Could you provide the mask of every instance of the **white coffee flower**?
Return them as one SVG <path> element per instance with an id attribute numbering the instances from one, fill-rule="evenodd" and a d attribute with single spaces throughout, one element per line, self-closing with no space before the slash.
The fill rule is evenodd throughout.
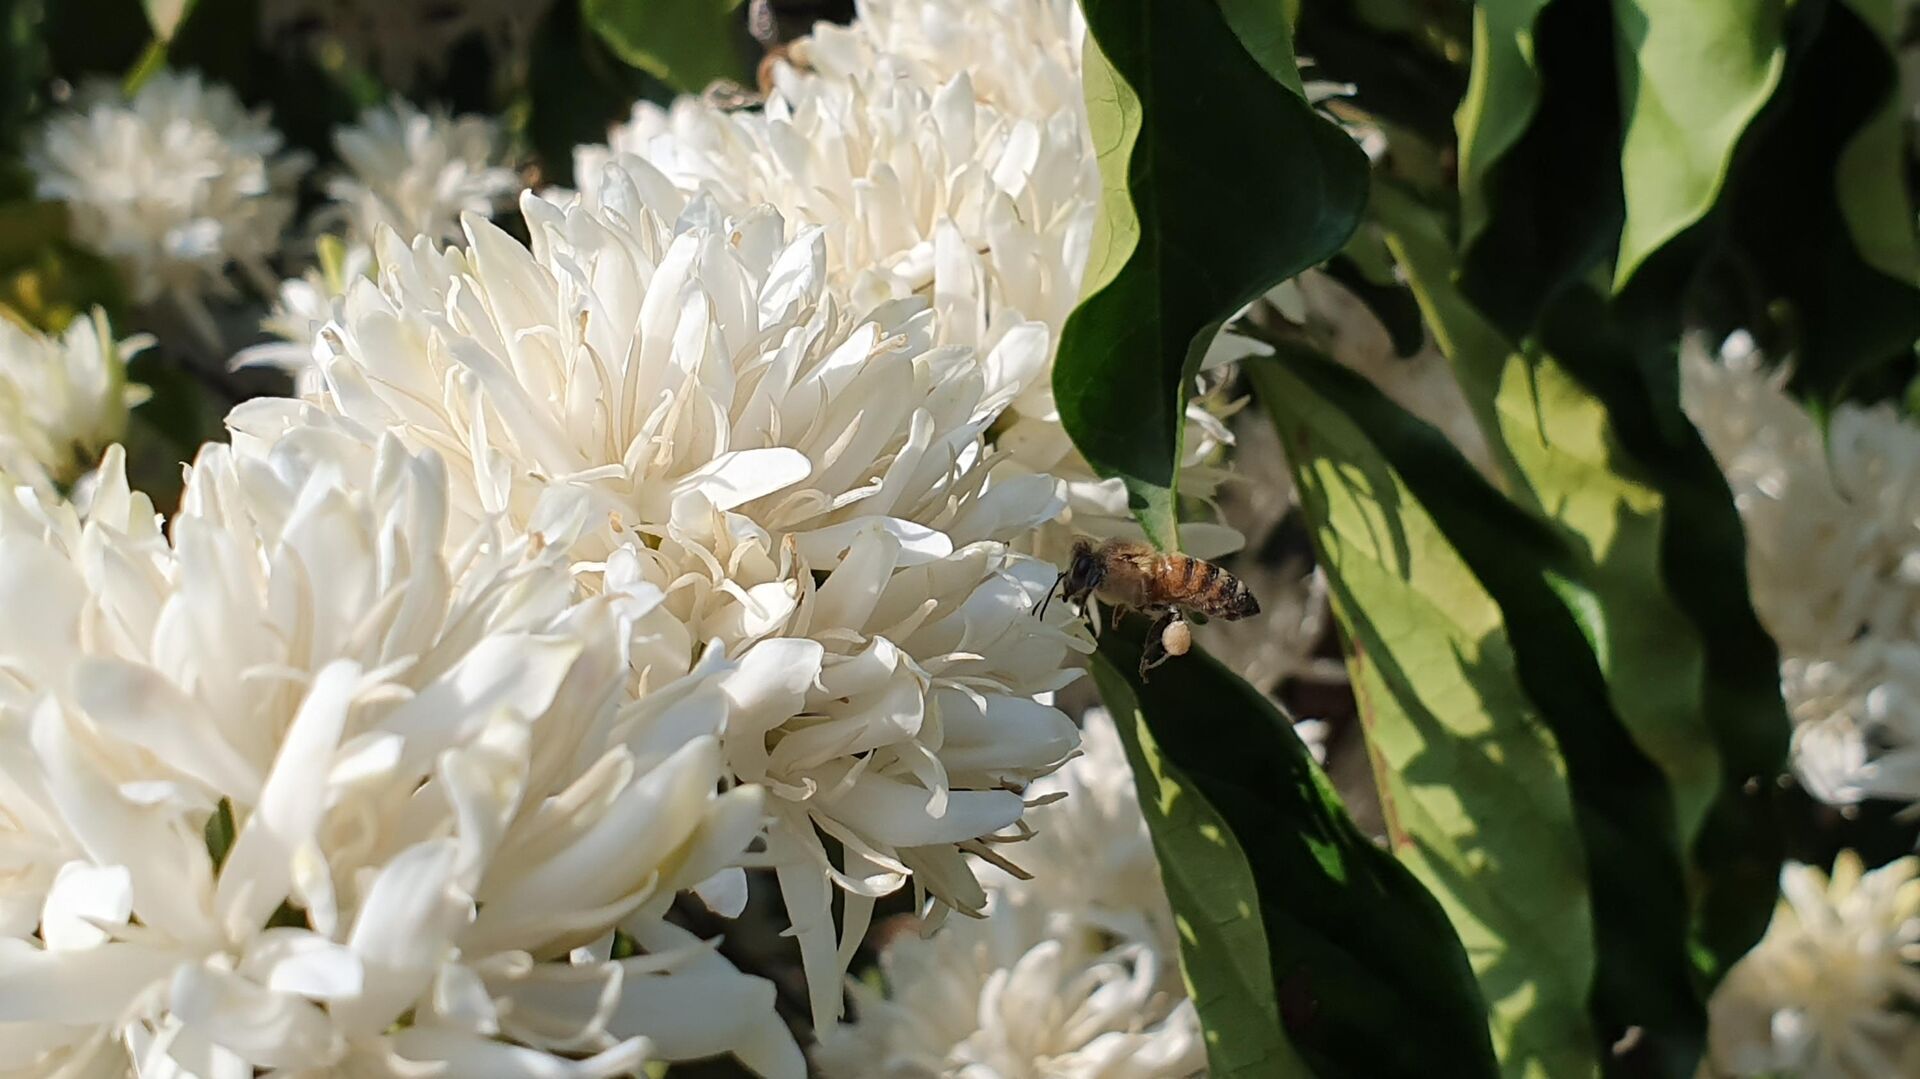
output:
<path id="1" fill-rule="evenodd" d="M 1769 371 L 1744 334 L 1727 342 L 1717 363 L 1697 346 L 1690 349 L 1682 369 L 1687 409 L 1727 477 L 1748 536 L 1748 574 L 1757 613 L 1782 650 L 1782 687 L 1795 723 L 1794 768 L 1808 789 L 1829 802 L 1851 802 L 1870 795 L 1920 801 L 1920 430 L 1889 404 L 1867 407 L 1843 404 L 1835 408 L 1824 433 L 1785 390 L 1786 371 Z"/>
<path id="2" fill-rule="evenodd" d="M 790 73 L 763 111 L 727 113 L 689 97 L 667 109 L 641 102 L 630 123 L 611 132 L 610 147 L 584 148 L 576 154 L 576 174 L 590 198 L 597 195 L 609 168 L 628 171 L 659 206 L 671 191 L 706 193 L 731 215 L 767 202 L 789 220 L 825 229 L 831 281 L 863 312 L 888 300 L 924 297 L 939 313 L 941 343 L 965 344 L 982 352 L 990 390 L 1020 393 L 1044 381 L 1060 327 L 1078 300 L 1098 198 L 1098 174 L 1076 109 L 1034 119 L 1007 114 L 978 102 L 968 73 L 922 87 L 884 63 L 851 81 Z"/>
<path id="3" fill-rule="evenodd" d="M 964 72 L 974 80 L 979 100 L 1007 113 L 1027 117 L 1047 116 L 1064 110 L 1085 112 L 1080 78 L 1082 45 L 1086 35 L 1084 19 L 1074 0 L 858 0 L 855 20 L 845 27 L 820 23 L 808 42 L 805 60 L 824 76 L 850 81 L 885 58 L 920 85 L 938 85 Z"/>
<path id="4" fill-rule="evenodd" d="M 1783 900 L 1764 939 L 1728 973 L 1710 1001 L 1709 1056 L 1702 1073 L 1711 1076 L 1794 1076 L 1809 1079 L 1864 1079 L 1911 1074 L 1920 1060 L 1920 1020 L 1912 1010 L 1920 1001 L 1920 868 L 1920 859 L 1909 856 L 1867 873 L 1858 855 L 1846 850 L 1836 860 L 1831 878 L 1812 865 L 1788 864 L 1781 873 Z"/>
<path id="5" fill-rule="evenodd" d="M 357 123 L 336 129 L 333 142 L 345 169 L 326 183 L 326 195 L 340 204 L 347 219 L 350 241 L 368 243 L 381 227 L 391 228 L 409 241 L 421 235 L 440 241 L 458 240 L 462 213 L 490 215 L 502 207 L 521 186 L 518 174 L 502 162 L 504 142 L 498 121 L 479 115 L 452 116 L 442 107 L 426 113 L 397 97 L 388 104 L 364 110 Z"/>
<path id="6" fill-rule="evenodd" d="M 659 607 L 659 592 L 638 587 L 576 605 L 564 558 L 487 527 L 450 547 L 445 473 L 437 460 L 339 426 L 310 425 L 257 452 L 203 449 L 166 537 L 145 497 L 128 491 L 113 450 L 84 523 L 66 505 L 19 497 L 0 508 L 0 603 L 37 616 L 0 624 L 0 822 L 15 853 L 0 881 L 0 1069 L 100 1068 L 219 1076 L 282 1068 L 302 1074 L 627 1075 L 647 1061 L 733 1052 L 764 1075 L 800 1076 L 804 1062 L 774 1013 L 772 984 L 740 975 L 659 918 L 675 894 L 732 864 L 761 828 L 761 792 L 724 785 L 716 715 L 700 701 L 733 691 L 734 667 L 709 647 L 694 671 L 628 700 L 624 657 L 632 626 Z M 642 951 L 613 959 L 616 927 Z"/>
<path id="7" fill-rule="evenodd" d="M 524 62 L 527 46 L 552 0 L 463 0 L 457 4 L 438 0 L 265 0 L 260 9 L 259 29 L 262 40 L 274 45 L 303 44 L 311 48 L 337 48 L 349 63 L 372 70 L 385 85 L 410 89 L 445 72 L 458 47 L 473 43 L 486 50 L 496 65 L 506 70 Z"/>
<path id="8" fill-rule="evenodd" d="M 1048 934 L 1041 911 L 998 894 L 986 920 L 954 920 L 926 939 L 907 930 L 881 953 L 884 995 L 857 983 L 850 987 L 859 1022 L 827 1031 L 814 1053 L 815 1062 L 832 1079 L 934 1079 L 951 1075 L 971 1079 L 1051 1079 L 1067 1075 L 1095 1079 L 1179 1079 L 1204 1072 L 1207 1058 L 1196 1011 L 1183 994 L 1173 960 L 1142 944 L 1123 944 L 1107 948 L 1087 935 L 1062 939 Z"/>
<path id="9" fill-rule="evenodd" d="M 796 47 L 816 68 L 778 67 L 777 87 L 762 111 L 729 113 L 693 97 L 666 108 L 642 102 L 604 145 L 577 151 L 575 173 L 589 199 L 596 198 L 609 170 L 624 173 L 662 207 L 678 192 L 706 194 L 731 215 L 768 202 L 791 221 L 821 226 L 828 236 L 830 280 L 863 312 L 894 298 L 924 297 L 933 304 L 939 343 L 969 345 L 982 355 L 989 393 L 1008 395 L 991 435 L 1006 472 L 1066 478 L 1067 513 L 1058 526 L 1022 544 L 1057 562 L 1078 533 L 1139 537 L 1121 482 L 1094 476 L 1061 427 L 1051 392 L 1051 365 L 1062 327 L 1080 297 L 1099 200 L 1099 176 L 1079 91 L 1079 16 L 1073 4 L 871 4 L 851 29 L 824 25 Z M 1205 499 L 1221 477 L 1213 458 L 1232 439 L 1214 412 L 1198 402 L 1190 409 L 1182 492 Z M 1238 547 L 1242 537 L 1223 526 L 1198 521 L 1182 540 L 1188 552 L 1210 558 Z"/>
<path id="10" fill-rule="evenodd" d="M 858 940 L 873 899 L 913 881 L 946 905 L 975 911 L 986 901 L 961 851 L 1016 824 L 1026 808 L 1020 790 L 1069 756 L 1077 738 L 1069 720 L 1032 699 L 1073 679 L 1065 658 L 1084 645 L 1065 631 L 1066 612 L 1044 622 L 1030 613 L 1056 572 L 1005 547 L 1059 508 L 1046 477 L 989 484 L 981 433 L 996 407 L 973 353 L 932 346 L 931 313 L 920 300 L 893 302 L 858 322 L 826 287 L 824 235 L 816 228 L 791 236 L 770 209 L 730 221 L 699 199 L 671 226 L 621 177 L 594 208 L 523 198 L 533 249 L 469 216 L 469 246 L 444 251 L 383 236 L 378 279 L 350 288 L 339 321 L 321 332 L 317 405 L 254 401 L 229 419 L 240 440 L 275 438 L 321 408 L 443 454 L 454 477 L 452 507 L 469 522 L 500 515 L 572 555 L 583 591 L 660 589 L 662 628 L 630 658 L 643 689 L 687 674 L 703 641 L 718 640 L 746 681 L 724 701 L 723 754 L 733 775 L 769 791 L 769 863 L 778 867 L 823 1024 L 835 1014 L 843 953 L 831 921 L 829 879 L 848 891 L 846 939 Z M 842 862 L 829 864 L 821 835 L 843 847 Z"/>
<path id="11" fill-rule="evenodd" d="M 96 81 L 81 88 L 74 107 L 55 114 L 30 142 L 26 157 L 40 197 L 66 203 L 76 241 L 113 261 L 136 303 L 172 297 L 211 340 L 217 340 L 202 298 L 234 295 L 227 267 L 238 267 L 261 293 L 271 293 L 275 279 L 268 266 L 295 211 L 295 184 L 309 165 L 305 154 L 283 150 L 282 136 L 269 126 L 264 110 L 248 111 L 228 87 L 205 83 L 197 73 L 160 71 L 126 101 L 115 82 Z"/>
<path id="12" fill-rule="evenodd" d="M 1050 935 L 1064 938 L 1091 930 L 1119 940 L 1146 943 L 1168 956 L 1176 954 L 1178 940 L 1145 817 L 1141 812 L 1132 772 L 1114 721 L 1107 709 L 1094 707 L 1082 716 L 1082 754 L 1053 774 L 1036 781 L 1029 794 L 1059 799 L 1029 813 L 1028 822 L 1036 834 L 1009 854 L 1031 880 L 1003 874 L 989 877 L 989 886 L 1014 895 L 1044 913 Z"/>
<path id="13" fill-rule="evenodd" d="M 45 335 L 0 317 L 0 471 L 15 482 L 69 484 L 94 465 L 106 446 L 119 438 L 125 427 L 128 409 L 145 398 L 145 388 L 126 384 L 125 359 L 150 345 L 151 339 L 141 335 L 115 342 L 103 312 L 96 310 L 87 318 L 76 318 L 60 336 Z"/>
<path id="14" fill-rule="evenodd" d="M 855 1021 L 825 1031 L 814 1058 L 830 1076 L 932 1077 L 953 1075 L 1017 1079 L 1062 1076 L 1177 1077 L 1195 1074 L 1207 1063 L 1196 1016 L 1178 977 L 1176 929 L 1120 739 L 1107 712 L 1094 708 L 1084 716 L 1083 755 L 1029 788 L 1031 794 L 1059 799 L 1028 813 L 1035 836 L 1010 853 L 1026 873 L 984 872 L 991 901 L 984 920 L 951 920 L 926 939 L 910 931 L 896 934 L 881 952 L 882 990 L 854 982 Z"/>

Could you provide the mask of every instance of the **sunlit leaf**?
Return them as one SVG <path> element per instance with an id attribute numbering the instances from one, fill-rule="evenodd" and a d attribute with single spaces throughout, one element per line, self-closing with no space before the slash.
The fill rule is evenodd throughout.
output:
<path id="1" fill-rule="evenodd" d="M 683 92 L 698 93 L 715 80 L 747 81 L 751 75 L 742 47 L 743 27 L 735 14 L 742 0 L 582 0 L 581 10 L 586 23 L 625 61 Z"/>

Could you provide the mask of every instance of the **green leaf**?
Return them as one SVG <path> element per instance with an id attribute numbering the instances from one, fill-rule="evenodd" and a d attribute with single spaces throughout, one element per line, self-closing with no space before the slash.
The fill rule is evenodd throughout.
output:
<path id="1" fill-rule="evenodd" d="M 1474 69 L 1459 115 L 1460 269 L 1463 291 L 1496 326 L 1518 339 L 1533 325 L 1550 297 L 1594 272 L 1618 247 L 1624 213 L 1620 169 L 1621 111 L 1616 64 L 1611 46 L 1614 28 L 1608 5 L 1594 0 L 1487 0 L 1476 7 Z"/>
<path id="2" fill-rule="evenodd" d="M 1369 115 L 1410 129 L 1434 145 L 1453 142 L 1453 116 L 1467 89 L 1467 72 L 1464 63 L 1455 63 L 1450 56 L 1466 56 L 1472 8 L 1465 4 L 1437 6 L 1413 0 L 1305 0 L 1296 32 L 1299 50 L 1313 60 L 1312 77 L 1353 85 L 1351 100 Z M 1389 135 L 1389 142 L 1398 154 L 1407 140 Z"/>
<path id="3" fill-rule="evenodd" d="M 742 45 L 745 30 L 734 14 L 742 0 L 582 0 L 581 11 L 586 22 L 621 59 L 683 92 L 698 93 L 715 80 L 747 81 L 751 75 Z"/>
<path id="4" fill-rule="evenodd" d="M 1417 301 L 1409 290 L 1394 278 L 1392 262 L 1376 230 L 1364 228 L 1355 234 L 1345 251 L 1327 262 L 1324 267 L 1326 274 L 1354 294 L 1381 323 L 1397 356 L 1404 358 L 1416 355 L 1425 343 L 1426 333 Z"/>
<path id="5" fill-rule="evenodd" d="M 1245 853 L 1221 817 L 1187 777 L 1160 751 L 1134 692 L 1114 662 L 1101 655 L 1093 663 L 1102 698 L 1115 716 L 1159 855 L 1161 874 L 1179 925 L 1182 968 L 1206 1035 L 1211 1075 L 1311 1076 L 1283 1030 L 1258 890 Z"/>
<path id="6" fill-rule="evenodd" d="M 1561 301 L 1551 328 L 1555 353 L 1515 350 L 1456 290 L 1441 219 L 1391 185 L 1379 185 L 1372 210 L 1389 230 L 1389 242 L 1504 469 L 1508 494 L 1559 533 L 1592 600 L 1587 616 L 1612 705 L 1640 748 L 1658 764 L 1675 799 L 1675 827 L 1696 871 L 1696 938 L 1709 980 L 1756 941 L 1770 913 L 1781 853 L 1773 779 L 1784 767 L 1787 721 L 1778 693 L 1777 653 L 1758 623 L 1747 595 L 1741 527 L 1720 471 L 1678 408 L 1672 324 L 1645 329 L 1638 342 L 1624 332 L 1630 318 L 1643 324 L 1667 320 L 1678 290 L 1654 277 L 1637 283 L 1610 312 Z"/>
<path id="7" fill-rule="evenodd" d="M 1521 680 L 1505 614 L 1420 501 L 1415 493 L 1371 441 L 1375 421 L 1413 431 L 1414 420 L 1389 414 L 1348 417 L 1295 370 L 1313 366 L 1256 361 L 1247 366 L 1283 440 L 1350 651 L 1350 672 L 1395 853 L 1437 895 L 1468 951 L 1489 1009 L 1494 1045 L 1506 1075 L 1579 1076 L 1597 1071 L 1597 1038 L 1586 1006 L 1597 965 L 1586 861 L 1563 762 Z M 1530 557 L 1522 531 L 1507 556 Z M 1469 480 L 1463 495 L 1471 501 L 1477 486 Z"/>
<path id="8" fill-rule="evenodd" d="M 1467 89 L 1457 112 L 1459 189 L 1461 202 L 1461 247 L 1471 247 L 1487 226 L 1492 213 L 1490 188 L 1494 169 L 1524 136 L 1539 107 L 1540 74 L 1532 48 L 1534 23 L 1550 0 L 1483 0 L 1473 8 L 1472 46 L 1473 64 Z"/>
<path id="9" fill-rule="evenodd" d="M 1792 355 L 1794 391 L 1825 402 L 1857 393 L 1883 372 L 1910 370 L 1914 338 L 1920 333 L 1920 247 L 1906 185 L 1903 100 L 1890 44 L 1887 0 L 1807 0 L 1794 6 L 1788 31 L 1793 44 L 1781 90 L 1728 190 L 1728 236 L 1723 260 L 1726 276 L 1745 292 L 1752 325 L 1765 323 L 1759 313 L 1785 315 L 1775 334 L 1760 339 L 1775 355 Z"/>
<path id="10" fill-rule="evenodd" d="M 1343 614 L 1376 623 L 1392 646 L 1423 656 L 1456 649 L 1443 624 L 1378 616 L 1378 597 L 1346 598 L 1342 542 L 1374 556 L 1392 549 L 1390 572 L 1407 564 L 1410 506 L 1425 514 L 1500 611 L 1521 686 L 1564 761 L 1591 897 L 1595 969 L 1588 1009 L 1601 1047 L 1637 1028 L 1634 1073 L 1691 1076 L 1705 1024 L 1701 996 L 1719 968 L 1758 937 L 1780 857 L 1766 790 L 1780 763 L 1785 729 L 1772 650 L 1746 604 L 1736 522 L 1717 471 L 1704 483 L 1695 469 L 1713 467 L 1685 422 L 1668 431 L 1616 381 L 1594 392 L 1545 366 L 1514 366 L 1509 374 L 1532 391 L 1501 399 L 1499 411 L 1531 412 L 1534 428 L 1516 419 L 1510 441 L 1531 430 L 1545 441 L 1513 450 L 1547 518 L 1500 497 L 1438 433 L 1405 415 L 1361 378 L 1324 360 L 1283 351 L 1281 358 L 1251 364 L 1260 393 L 1279 424 Z M 1581 378 L 1635 371 L 1634 354 L 1623 350 L 1616 322 L 1590 320 L 1551 326 L 1553 343 L 1578 356 L 1566 369 Z M 1382 524 L 1348 506 L 1344 528 L 1327 491 L 1360 482 L 1369 479 L 1357 506 L 1386 516 Z M 1583 390 L 1608 401 L 1612 430 L 1596 429 Z M 1584 456 L 1601 447 L 1630 471 L 1611 478 Z M 1468 789 L 1441 757 L 1427 763 L 1440 785 Z M 1415 666 L 1395 698 L 1432 691 Z M 1526 847 L 1485 855 L 1490 866 L 1540 854 Z M 1659 519 L 1647 523 L 1655 483 L 1672 496 Z M 1460 597 L 1442 589 L 1438 610 L 1462 610 Z M 1665 471 L 1643 464 L 1665 455 Z M 1349 628 L 1362 648 L 1368 632 Z M 1639 401 L 1659 400 L 1639 386 Z"/>
<path id="11" fill-rule="evenodd" d="M 1180 931 L 1183 969 L 1206 1031 L 1214 1076 L 1489 1076 L 1495 1074 L 1485 1015 L 1464 954 L 1436 901 L 1402 867 L 1357 831 L 1289 724 L 1259 692 L 1199 650 L 1158 668 L 1144 685 L 1136 676 L 1142 628 L 1138 620 L 1106 631 L 1093 664 L 1096 679 L 1125 742 Z"/>
<path id="12" fill-rule="evenodd" d="M 1616 284 L 1626 282 L 1645 257 L 1703 218 L 1716 202 L 1733 160 L 1735 145 L 1778 85 L 1787 58 L 1784 38 L 1785 0 L 1691 0 L 1685 3 L 1623 0 L 1612 5 L 1619 40 L 1624 129 L 1621 153 L 1626 218 L 1615 273 Z"/>
<path id="13" fill-rule="evenodd" d="M 1234 3 L 1230 17 L 1214 6 L 1169 0 L 1092 0 L 1084 5 L 1090 33 L 1083 73 L 1092 130 L 1102 173 L 1102 210 L 1090 257 L 1085 297 L 1064 328 L 1052 381 L 1063 424 L 1097 473 L 1124 480 L 1134 512 L 1149 536 L 1162 547 L 1177 548 L 1176 483 L 1186 388 L 1208 344 L 1227 317 L 1274 285 L 1336 253 L 1358 222 L 1365 196 L 1365 156 L 1336 126 L 1316 115 L 1296 91 L 1276 80 L 1267 65 L 1279 65 L 1287 30 L 1278 9 Z"/>

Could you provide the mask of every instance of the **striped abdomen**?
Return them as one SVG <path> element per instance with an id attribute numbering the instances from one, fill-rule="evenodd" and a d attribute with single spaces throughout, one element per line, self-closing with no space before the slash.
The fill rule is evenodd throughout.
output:
<path id="1" fill-rule="evenodd" d="M 1222 620 L 1234 620 L 1258 614 L 1259 603 L 1241 580 L 1212 562 L 1179 554 L 1162 555 L 1154 581 L 1160 604 L 1182 606 Z"/>

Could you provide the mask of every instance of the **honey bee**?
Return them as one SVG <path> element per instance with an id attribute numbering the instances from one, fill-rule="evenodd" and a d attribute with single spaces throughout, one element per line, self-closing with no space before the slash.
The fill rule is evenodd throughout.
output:
<path id="1" fill-rule="evenodd" d="M 1036 613 L 1042 614 L 1055 593 L 1084 611 L 1091 595 L 1122 611 L 1137 610 L 1154 616 L 1141 661 L 1141 676 L 1171 656 L 1182 655 L 1191 647 L 1191 631 L 1185 617 L 1189 611 L 1232 622 L 1258 613 L 1260 605 L 1241 580 L 1212 562 L 1178 553 L 1163 553 L 1146 543 L 1111 539 L 1097 546 L 1083 538 L 1075 541 L 1069 563 L 1045 596 Z"/>

